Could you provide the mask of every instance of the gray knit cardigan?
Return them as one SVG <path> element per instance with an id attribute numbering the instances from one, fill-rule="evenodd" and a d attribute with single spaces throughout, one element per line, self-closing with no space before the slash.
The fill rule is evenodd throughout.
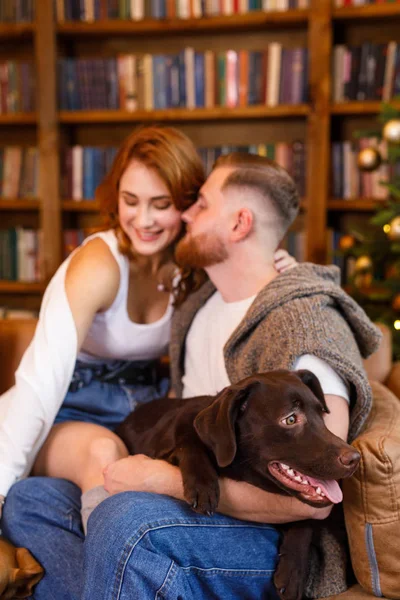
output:
<path id="1" fill-rule="evenodd" d="M 224 349 L 225 365 L 231 383 L 235 383 L 255 373 L 279 369 L 292 369 L 297 358 L 305 354 L 312 354 L 327 362 L 348 384 L 350 391 L 350 420 L 349 439 L 350 443 L 358 435 L 370 412 L 372 401 L 371 390 L 361 361 L 377 349 L 381 335 L 360 307 L 339 287 L 340 273 L 337 267 L 326 267 L 304 263 L 280 275 L 259 292 L 243 320 L 226 343 Z M 336 509 L 324 523 L 320 548 L 312 555 L 306 592 L 309 598 L 319 598 L 341 593 L 348 588 L 347 577 L 348 564 L 344 530 L 339 531 L 338 527 L 344 527 Z M 195 315 L 216 290 L 209 280 L 176 310 L 173 318 L 170 349 L 172 388 L 178 396 L 182 394 L 182 382 L 185 339 Z"/>

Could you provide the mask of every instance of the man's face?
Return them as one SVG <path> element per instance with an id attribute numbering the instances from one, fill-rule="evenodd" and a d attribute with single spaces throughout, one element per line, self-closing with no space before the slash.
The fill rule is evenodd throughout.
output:
<path id="1" fill-rule="evenodd" d="M 222 262 L 228 258 L 227 241 L 227 236 L 229 228 L 229 223 L 227 201 L 221 189 L 227 176 L 234 170 L 230 167 L 220 167 L 212 172 L 200 190 L 197 201 L 181 215 L 187 227 L 187 233 L 178 244 L 176 250 L 176 258 L 179 264 L 192 267 L 205 268 Z"/>

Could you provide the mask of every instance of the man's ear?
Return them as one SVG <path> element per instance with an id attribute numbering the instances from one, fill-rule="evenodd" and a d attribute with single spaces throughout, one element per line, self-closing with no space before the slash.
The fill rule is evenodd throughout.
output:
<path id="1" fill-rule="evenodd" d="M 247 382 L 245 385 L 235 385 L 227 387 L 219 394 L 211 405 L 201 411 L 194 420 L 194 426 L 197 433 L 204 444 L 213 452 L 220 467 L 225 467 L 232 463 L 236 454 L 237 446 L 236 442 L 235 425 L 241 406 L 246 401 L 251 384 Z"/>
<path id="2" fill-rule="evenodd" d="M 253 228 L 254 221 L 254 217 L 253 213 L 250 208 L 245 207 L 241 207 L 235 214 L 235 220 L 233 228 L 231 234 L 231 239 L 235 242 L 240 241 L 246 237 L 250 232 Z"/>
<path id="3" fill-rule="evenodd" d="M 308 386 L 320 402 L 323 408 L 324 412 L 328 413 L 330 412 L 327 406 L 322 388 L 318 378 L 310 371 L 305 369 L 301 370 L 295 371 L 296 375 L 301 379 L 304 384 Z"/>

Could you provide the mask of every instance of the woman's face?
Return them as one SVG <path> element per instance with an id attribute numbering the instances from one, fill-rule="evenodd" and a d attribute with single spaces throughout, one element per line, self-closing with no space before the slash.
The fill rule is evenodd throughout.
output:
<path id="1" fill-rule="evenodd" d="M 176 208 L 169 191 L 165 184 L 156 172 L 134 159 L 129 164 L 123 174 L 120 181 L 118 201 L 118 208 L 120 224 L 123 230 L 130 239 L 134 251 L 141 255 L 150 256 L 163 251 L 175 241 L 182 227 L 181 214 Z"/>

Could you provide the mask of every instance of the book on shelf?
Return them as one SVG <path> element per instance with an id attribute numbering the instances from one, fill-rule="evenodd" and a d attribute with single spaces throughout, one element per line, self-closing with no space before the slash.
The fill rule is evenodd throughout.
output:
<path id="1" fill-rule="evenodd" d="M 34 147 L 7 146 L 0 149 L 0 198 L 6 199 L 29 198 L 37 197 L 38 193 L 38 149 Z"/>
<path id="2" fill-rule="evenodd" d="M 223 106 L 231 107 L 257 105 L 276 106 L 280 104 L 296 105 L 307 102 L 308 76 L 308 48 L 285 48 L 279 43 L 271 43 L 261 51 L 236 50 L 199 52 L 189 47 L 174 55 L 133 55 L 122 54 L 112 58 L 97 59 L 73 58 L 61 58 L 58 62 L 59 83 L 58 92 L 60 110 L 100 110 L 109 109 L 130 111 L 175 108 L 195 108 Z"/>
<path id="3" fill-rule="evenodd" d="M 350 199 L 365 198 L 380 200 L 384 200 L 388 198 L 388 191 L 386 186 L 382 185 L 382 182 L 388 181 L 396 176 L 400 177 L 400 160 L 395 163 L 390 165 L 383 161 L 379 168 L 374 171 L 370 172 L 361 171 L 357 165 L 357 158 L 360 151 L 365 148 L 372 148 L 376 147 L 384 160 L 387 156 L 387 143 L 383 140 L 371 137 L 366 138 L 364 137 L 357 140 L 338 142 L 333 142 L 331 149 L 331 191 L 334 198 Z"/>
<path id="4" fill-rule="evenodd" d="M 79 201 L 90 201 L 94 199 L 96 189 L 110 169 L 118 148 L 112 147 L 98 147 L 74 146 L 62 149 L 60 170 L 61 176 L 61 197 Z M 248 152 L 269 157 L 287 170 L 292 176 L 297 186 L 300 196 L 305 196 L 306 166 L 306 150 L 305 143 L 299 139 L 291 143 L 280 142 L 276 143 L 245 145 L 227 145 L 219 147 L 205 148 L 198 149 L 207 173 L 211 171 L 213 164 L 220 155 L 236 151 Z"/>
<path id="5" fill-rule="evenodd" d="M 213 0 L 127 0 L 123 1 L 113 0 L 54 0 L 56 19 L 59 24 L 68 21 L 78 21 L 90 23 L 101 20 L 115 19 L 139 21 L 145 19 L 181 19 L 198 18 L 225 15 L 244 14 L 255 11 L 271 12 L 298 9 L 308 9 L 310 0 L 226 0 L 222 2 Z"/>
<path id="6" fill-rule="evenodd" d="M 42 242 L 40 231 L 18 227 L 18 228 L 0 229 L 0 280 L 18 281 L 25 282 L 37 282 L 42 280 L 42 254 L 41 250 Z"/>
<path id="7" fill-rule="evenodd" d="M 0 0 L 0 23 L 28 23 L 33 21 L 34 17 L 35 0 Z"/>
<path id="8" fill-rule="evenodd" d="M 334 102 L 353 101 L 387 101 L 400 94 L 400 45 L 395 40 L 387 43 L 366 42 L 358 46 L 335 45 L 333 52 L 333 79 L 332 86 Z"/>
<path id="9" fill-rule="evenodd" d="M 33 63 L 28 61 L 4 60 L 0 62 L 0 115 L 19 112 L 31 112 L 35 110 L 35 83 Z"/>

